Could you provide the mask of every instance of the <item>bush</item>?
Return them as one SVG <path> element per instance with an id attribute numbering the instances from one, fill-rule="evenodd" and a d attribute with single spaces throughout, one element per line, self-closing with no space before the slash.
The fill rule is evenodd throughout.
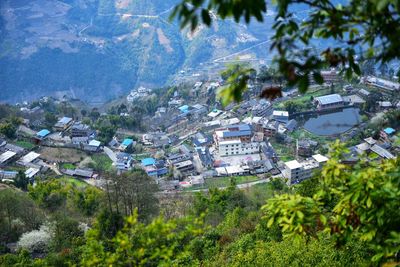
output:
<path id="1" fill-rule="evenodd" d="M 49 245 L 53 236 L 52 231 L 51 231 L 49 226 L 45 225 L 42 225 L 39 230 L 34 230 L 30 232 L 24 233 L 20 238 L 17 244 L 17 247 L 21 249 L 25 249 L 32 253 L 33 252 L 39 253 L 43 253 L 48 251 Z"/>

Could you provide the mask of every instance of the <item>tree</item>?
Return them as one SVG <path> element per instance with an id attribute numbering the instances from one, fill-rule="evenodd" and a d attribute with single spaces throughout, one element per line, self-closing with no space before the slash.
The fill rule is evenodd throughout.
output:
<path id="1" fill-rule="evenodd" d="M 19 171 L 15 179 L 15 185 L 16 187 L 21 189 L 25 191 L 29 190 L 28 189 L 29 182 L 29 178 L 27 177 L 23 171 Z"/>
<path id="2" fill-rule="evenodd" d="M 21 234 L 39 228 L 43 221 L 44 216 L 35 204 L 25 193 L 11 189 L 0 190 L 0 243 L 11 242 L 16 242 Z"/>
<path id="3" fill-rule="evenodd" d="M 158 191 L 158 187 L 153 178 L 149 177 L 143 170 L 134 170 L 122 173 L 121 175 L 109 174 L 107 178 L 108 180 L 106 188 L 107 200 L 108 198 L 110 212 L 115 212 L 124 216 L 128 216 L 132 215 L 136 208 L 139 220 L 143 221 L 147 221 L 157 214 L 158 211 L 157 200 L 154 194 Z"/>
<path id="4" fill-rule="evenodd" d="M 124 226 L 111 241 L 111 248 L 108 252 L 104 247 L 104 242 L 99 241 L 96 237 L 95 229 L 89 231 L 87 244 L 83 249 L 83 254 L 80 266 L 171 266 L 175 264 L 180 257 L 185 258 L 189 256 L 186 253 L 188 243 L 195 237 L 202 233 L 202 224 L 198 219 L 192 218 L 188 218 L 165 221 L 161 218 L 157 218 L 147 225 L 140 222 L 136 212 L 127 218 Z"/>
<path id="5" fill-rule="evenodd" d="M 305 92 L 310 84 L 310 76 L 319 83 L 324 82 L 319 70 L 325 68 L 338 67 L 348 80 L 355 74 L 360 76 L 361 72 L 359 61 L 372 60 L 376 62 L 385 63 L 400 57 L 400 43 L 397 37 L 400 31 L 400 22 L 398 18 L 400 7 L 395 0 L 381 1 L 369 1 L 365 3 L 358 0 L 354 0 L 338 3 L 331 0 L 287 0 L 285 1 L 274 1 L 276 14 L 273 26 L 274 33 L 271 44 L 270 49 L 277 54 L 275 61 L 279 65 L 279 70 L 286 80 L 289 86 L 297 85 L 300 92 Z M 182 28 L 188 26 L 194 31 L 201 21 L 209 27 L 213 21 L 212 14 L 216 14 L 218 18 L 227 19 L 233 18 L 237 22 L 244 21 L 249 24 L 252 18 L 262 22 L 267 11 L 267 0 L 243 0 L 233 1 L 217 0 L 213 1 L 199 0 L 182 0 L 171 13 L 171 19 L 177 18 Z M 224 96 L 227 100 L 236 101 L 238 95 L 247 88 L 243 78 L 235 90 L 230 90 L 231 97 Z M 316 48 L 312 43 L 316 38 L 329 45 L 323 50 Z M 302 10 L 311 10 L 302 20 L 297 17 L 300 6 Z"/>
<path id="6" fill-rule="evenodd" d="M 354 167 L 350 167 L 341 163 L 341 155 L 345 151 L 340 143 L 336 142 L 333 146 L 330 154 L 331 158 L 325 166 L 319 179 L 320 186 L 316 193 L 311 196 L 295 194 L 294 195 L 284 194 L 269 200 L 264 207 L 269 228 L 275 224 L 281 227 L 284 237 L 297 239 L 318 237 L 321 233 L 326 233 L 336 242 L 338 246 L 343 245 L 350 240 L 365 242 L 366 246 L 373 251 L 372 262 L 383 262 L 396 260 L 397 254 L 400 250 L 400 232 L 398 226 L 400 222 L 400 204 L 398 200 L 400 193 L 398 185 L 400 181 L 400 159 L 385 161 L 379 164 L 362 160 Z"/>
<path id="7" fill-rule="evenodd" d="M 51 127 L 52 126 L 57 122 L 57 118 L 55 114 L 50 112 L 46 112 L 45 115 L 45 121 L 47 125 Z"/>
<path id="8" fill-rule="evenodd" d="M 0 133 L 8 138 L 15 138 L 17 129 L 12 123 L 8 122 L 3 122 L 5 123 L 0 123 Z"/>

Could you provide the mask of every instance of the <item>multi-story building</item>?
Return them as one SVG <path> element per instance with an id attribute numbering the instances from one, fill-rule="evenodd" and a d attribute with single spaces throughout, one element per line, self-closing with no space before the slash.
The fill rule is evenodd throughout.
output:
<path id="1" fill-rule="evenodd" d="M 275 119 L 275 120 L 280 122 L 287 123 L 289 120 L 289 113 L 288 111 L 284 111 L 274 110 L 273 113 L 273 119 Z"/>
<path id="2" fill-rule="evenodd" d="M 284 175 L 288 180 L 288 184 L 295 184 L 300 182 L 311 177 L 314 171 L 322 167 L 324 163 L 328 160 L 325 156 L 318 154 L 312 156 L 310 159 L 300 162 L 296 160 L 288 161 L 290 162 L 285 162 L 285 166 Z"/>
<path id="3" fill-rule="evenodd" d="M 95 131 L 92 130 L 89 125 L 84 124 L 80 122 L 75 122 L 71 127 L 71 137 L 90 137 L 88 136 L 94 135 Z"/>
<path id="4" fill-rule="evenodd" d="M 131 170 L 132 166 L 133 159 L 131 155 L 127 153 L 119 152 L 121 153 L 117 153 L 116 156 L 117 159 L 115 163 L 116 169 L 122 171 L 126 171 Z"/>
<path id="5" fill-rule="evenodd" d="M 232 125 L 222 128 L 216 130 L 214 134 L 214 140 L 217 150 L 218 148 L 220 156 L 238 155 L 259 153 L 260 147 L 259 143 L 253 142 L 252 137 L 253 137 L 252 130 L 250 126 L 246 124 L 239 124 L 237 125 Z"/>

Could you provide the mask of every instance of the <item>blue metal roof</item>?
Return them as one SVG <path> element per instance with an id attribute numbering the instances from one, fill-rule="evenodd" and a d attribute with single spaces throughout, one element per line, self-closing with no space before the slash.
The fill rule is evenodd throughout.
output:
<path id="1" fill-rule="evenodd" d="M 180 107 L 179 106 L 179 110 L 184 113 L 187 113 L 189 110 L 189 106 L 188 105 L 184 105 Z"/>
<path id="2" fill-rule="evenodd" d="M 123 140 L 122 145 L 127 146 L 131 146 L 129 145 L 133 144 L 133 140 L 131 139 L 124 139 L 124 142 Z"/>
<path id="3" fill-rule="evenodd" d="M 144 158 L 146 159 L 142 159 L 141 163 L 143 166 L 147 166 L 154 165 L 156 162 L 154 158 Z"/>
<path id="4" fill-rule="evenodd" d="M 42 137 L 42 138 L 48 135 L 49 133 L 50 135 L 50 131 L 46 129 L 42 129 L 41 131 L 37 132 L 37 136 Z"/>
<path id="5" fill-rule="evenodd" d="M 389 135 L 394 133 L 395 131 L 396 130 L 390 127 L 389 127 L 385 129 L 384 128 L 384 132 L 387 134 L 389 134 Z"/>
<path id="6" fill-rule="evenodd" d="M 242 136 L 251 135 L 251 129 L 249 125 L 247 124 L 240 124 L 236 125 L 232 125 L 228 126 L 226 131 L 223 132 L 223 137 L 237 137 Z"/>

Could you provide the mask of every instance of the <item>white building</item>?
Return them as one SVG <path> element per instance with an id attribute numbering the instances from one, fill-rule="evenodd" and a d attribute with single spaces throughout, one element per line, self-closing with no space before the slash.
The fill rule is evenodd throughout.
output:
<path id="1" fill-rule="evenodd" d="M 259 153 L 260 149 L 260 144 L 256 142 L 242 142 L 242 141 L 238 139 L 239 140 L 231 140 L 223 141 L 219 142 L 219 152 L 220 156 L 240 155 L 251 154 Z"/>
<path id="2" fill-rule="evenodd" d="M 322 155 L 318 154 L 312 156 L 312 158 L 305 161 L 301 162 L 294 160 L 287 162 L 285 162 L 285 166 L 284 175 L 288 180 L 288 184 L 295 184 L 300 182 L 306 179 L 310 178 L 315 170 L 321 168 L 328 159 L 328 158 Z"/>

